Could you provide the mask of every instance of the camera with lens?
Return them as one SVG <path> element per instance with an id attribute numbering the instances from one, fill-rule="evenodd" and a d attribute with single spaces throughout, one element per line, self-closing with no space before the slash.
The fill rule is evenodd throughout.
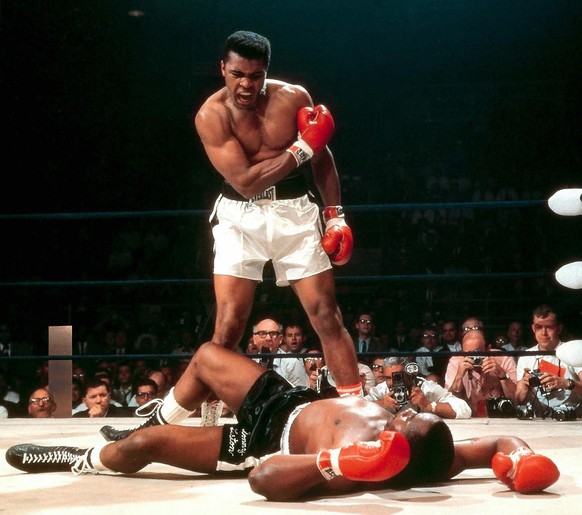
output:
<path id="1" fill-rule="evenodd" d="M 530 387 L 539 387 L 541 386 L 541 382 L 542 372 L 541 373 L 539 369 L 535 369 L 537 370 L 530 371 L 530 375 L 529 382 Z"/>
<path id="2" fill-rule="evenodd" d="M 420 376 L 420 369 L 419 365 L 415 362 L 410 362 L 405 365 L 405 371 L 407 375 L 411 378 L 412 382 L 415 386 L 419 386 L 426 380 Z"/>
<path id="3" fill-rule="evenodd" d="M 475 368 L 481 368 L 483 361 L 484 357 L 482 356 L 474 356 L 473 358 L 472 356 L 473 366 Z"/>
<path id="4" fill-rule="evenodd" d="M 571 406 L 562 405 L 552 409 L 551 416 L 553 420 L 562 421 L 576 421 L 576 414 L 575 409 Z"/>
<path id="5" fill-rule="evenodd" d="M 516 416 L 516 411 L 513 402 L 509 399 L 501 397 L 497 397 L 493 398 L 486 399 L 487 414 L 489 418 L 508 418 Z"/>
<path id="6" fill-rule="evenodd" d="M 392 385 L 393 386 L 389 387 L 389 391 L 393 392 L 393 398 L 396 400 L 400 407 L 408 403 L 409 400 L 408 389 L 404 382 L 404 380 L 402 372 L 392 372 Z"/>
<path id="7" fill-rule="evenodd" d="M 546 389 L 541 383 L 541 378 L 544 373 L 537 369 L 530 372 L 530 376 L 529 383 L 530 388 L 540 388 L 540 392 L 544 397 L 548 397 L 552 395 L 552 391 L 550 389 Z"/>
<path id="8" fill-rule="evenodd" d="M 337 397 L 337 391 L 335 387 L 336 383 L 333 377 L 330 373 L 326 366 L 325 366 L 318 370 L 317 391 L 321 397 L 324 399 Z"/>
<path id="9" fill-rule="evenodd" d="M 523 405 L 518 405 L 516 408 L 516 414 L 518 419 L 523 420 L 531 420 L 535 418 L 535 411 L 531 402 Z"/>
<path id="10" fill-rule="evenodd" d="M 271 352 L 270 347 L 262 346 L 259 353 L 261 357 L 259 362 L 261 366 L 266 367 L 264 368 L 272 369 L 273 363 L 273 362 L 269 355 Z"/>

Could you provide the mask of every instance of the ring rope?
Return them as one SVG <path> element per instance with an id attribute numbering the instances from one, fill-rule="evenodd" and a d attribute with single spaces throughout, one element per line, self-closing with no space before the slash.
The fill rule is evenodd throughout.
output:
<path id="1" fill-rule="evenodd" d="M 463 209 L 472 208 L 481 209 L 537 207 L 546 203 L 541 200 L 524 200 L 520 201 L 488 201 L 466 202 L 429 203 L 381 204 L 343 206 L 346 212 L 374 212 L 438 209 Z M 43 213 L 21 214 L 0 214 L 0 220 L 54 219 L 63 220 L 118 218 L 144 218 L 167 217 L 185 217 L 206 216 L 211 212 L 207 210 L 158 210 L 156 211 L 129 211 L 107 212 L 67 213 Z"/>

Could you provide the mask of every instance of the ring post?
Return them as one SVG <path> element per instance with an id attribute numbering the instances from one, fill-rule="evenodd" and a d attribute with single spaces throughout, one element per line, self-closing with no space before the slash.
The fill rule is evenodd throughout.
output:
<path id="1" fill-rule="evenodd" d="M 70 418 L 72 415 L 72 393 L 71 389 L 72 371 L 72 360 L 49 360 L 49 389 L 53 395 L 57 404 L 57 408 L 54 414 L 54 418 Z M 72 356 L 72 326 L 49 326 L 48 339 L 48 344 L 49 356 L 56 356 L 60 355 L 68 356 Z"/>

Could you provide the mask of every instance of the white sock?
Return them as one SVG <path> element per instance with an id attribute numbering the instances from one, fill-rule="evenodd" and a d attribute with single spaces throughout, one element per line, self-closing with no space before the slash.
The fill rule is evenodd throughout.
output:
<path id="1" fill-rule="evenodd" d="M 164 398 L 160 411 L 161 417 L 169 424 L 177 424 L 187 419 L 193 412 L 193 410 L 188 410 L 180 405 L 177 401 L 174 395 L 174 386 Z"/>
<path id="2" fill-rule="evenodd" d="M 111 471 L 113 470 L 103 465 L 100 458 L 100 454 L 102 449 L 114 442 L 106 442 L 106 443 L 98 445 L 91 449 L 89 456 L 89 459 L 92 466 L 97 472 Z"/>

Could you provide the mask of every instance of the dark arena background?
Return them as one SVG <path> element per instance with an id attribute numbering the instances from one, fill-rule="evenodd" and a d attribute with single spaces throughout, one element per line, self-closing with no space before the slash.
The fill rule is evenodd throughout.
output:
<path id="1" fill-rule="evenodd" d="M 360 308 L 375 313 L 377 334 L 390 336 L 400 319 L 411 329 L 426 322 L 475 315 L 484 320 L 492 338 L 515 319 L 529 327 L 531 309 L 544 302 L 561 310 L 568 336 L 581 338 L 581 292 L 558 285 L 553 273 L 564 264 L 582 259 L 582 218 L 560 217 L 547 208 L 547 198 L 559 189 L 582 187 L 581 103 L 582 3 L 570 1 L 507 1 L 334 0 L 282 2 L 185 0 L 1 1 L 3 187 L 1 191 L 0 324 L 14 356 L 47 354 L 47 326 L 73 325 L 73 340 L 101 343 L 106 328 L 123 327 L 131 343 L 144 333 L 157 335 L 157 353 L 169 352 L 186 329 L 196 343 L 209 339 L 213 327 L 212 244 L 207 217 L 221 181 L 208 162 L 192 124 L 192 116 L 204 99 L 223 84 L 218 65 L 223 40 L 236 29 L 254 30 L 270 37 L 273 52 L 270 76 L 306 86 L 316 102 L 328 105 L 338 126 L 330 145 L 341 173 L 343 204 L 356 237 L 351 263 L 336 270 L 338 299 L 349 328 Z M 302 314 L 290 289 L 275 288 L 269 269 L 259 289 L 253 313 L 276 312 L 285 320 Z"/>

